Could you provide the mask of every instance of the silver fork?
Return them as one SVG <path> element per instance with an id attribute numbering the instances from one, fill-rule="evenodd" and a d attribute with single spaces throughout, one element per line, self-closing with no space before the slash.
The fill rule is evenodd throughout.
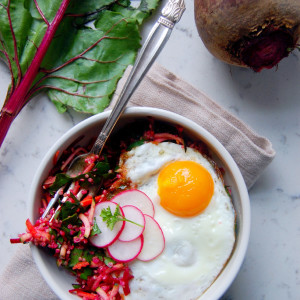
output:
<path id="1" fill-rule="evenodd" d="M 104 125 L 90 152 L 76 157 L 71 163 L 67 172 L 68 175 L 75 175 L 82 171 L 85 164 L 85 159 L 94 155 L 100 155 L 109 136 L 124 110 L 131 96 L 155 60 L 167 41 L 175 24 L 179 21 L 185 9 L 184 0 L 169 0 L 163 8 L 160 16 L 154 25 L 138 55 L 134 65 L 115 105 L 110 115 Z M 64 186 L 57 191 L 47 206 L 41 218 L 45 218 L 51 209 L 57 201 L 63 192 L 67 187 Z M 69 197 L 65 195 L 60 203 L 64 203 Z M 56 210 L 51 219 L 55 216 L 61 205 L 59 205 Z M 72 188 L 72 184 L 68 188 L 67 195 Z M 83 196 L 79 191 L 78 200 Z M 94 194 L 91 189 L 90 194 Z"/>

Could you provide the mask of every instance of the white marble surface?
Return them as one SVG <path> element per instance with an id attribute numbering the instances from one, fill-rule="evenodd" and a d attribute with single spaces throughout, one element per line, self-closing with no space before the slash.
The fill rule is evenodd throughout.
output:
<path id="1" fill-rule="evenodd" d="M 277 154 L 273 162 L 264 172 L 250 191 L 252 214 L 252 221 L 250 243 L 244 263 L 236 279 L 222 300 L 257 300 L 300 299 L 300 178 L 299 171 L 300 155 L 300 53 L 295 52 L 281 62 L 277 69 L 263 71 L 258 74 L 246 69 L 230 66 L 217 60 L 206 50 L 197 34 L 194 22 L 192 0 L 186 0 L 187 9 L 181 21 L 176 27 L 169 41 L 158 58 L 158 62 L 202 91 L 253 128 L 258 133 L 270 139 Z M 26 216 L 26 204 L 32 178 L 41 160 L 51 145 L 67 130 L 87 116 L 72 112 L 62 115 L 58 113 L 45 95 L 39 95 L 31 101 L 14 122 L 0 151 L 0 232 L 1 236 L 0 251 L 0 271 L 14 252 L 16 247 L 9 243 L 9 238 L 14 237 L 24 230 Z M 0 102 L 4 99 L 9 79 L 9 73 L 5 66 L 0 64 Z"/>

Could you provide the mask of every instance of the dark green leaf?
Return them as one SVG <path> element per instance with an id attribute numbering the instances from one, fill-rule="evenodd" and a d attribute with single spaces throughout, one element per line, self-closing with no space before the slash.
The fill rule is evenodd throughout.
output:
<path id="1" fill-rule="evenodd" d="M 86 260 L 84 261 L 91 262 L 92 258 L 93 258 L 94 254 L 91 254 L 90 250 L 85 249 L 82 255 L 82 257 Z"/>
<path id="2" fill-rule="evenodd" d="M 91 231 L 90 236 L 95 236 L 93 235 L 100 234 L 101 232 L 101 231 L 98 226 L 96 222 L 96 218 L 94 218 L 94 223 Z"/>
<path id="3" fill-rule="evenodd" d="M 67 217 L 62 220 L 62 224 L 65 226 L 69 225 L 70 224 L 74 225 L 77 224 L 79 219 L 78 220 L 78 215 L 79 214 L 75 213 L 74 214 Z"/>
<path id="4" fill-rule="evenodd" d="M 89 173 L 79 175 L 74 177 L 70 176 L 65 173 L 61 173 L 57 174 L 54 182 L 49 189 L 49 193 L 53 193 L 63 186 L 72 182 L 76 181 L 80 179 L 84 179 L 86 182 L 86 184 L 89 184 L 88 179 L 87 181 L 86 175 L 94 179 L 95 184 L 100 183 L 96 181 L 98 181 L 102 179 L 108 172 L 110 168 L 109 164 L 106 162 L 98 162 L 95 166 L 94 171 L 88 172 Z M 84 186 L 84 180 L 80 185 Z M 113 176 L 113 174 L 109 174 L 109 176 Z"/>
<path id="5" fill-rule="evenodd" d="M 81 285 L 77 284 L 72 284 L 72 285 L 74 289 L 78 289 L 81 288 Z"/>
<path id="6" fill-rule="evenodd" d="M 69 5 L 68 9 L 67 14 L 71 14 L 84 15 L 82 16 L 88 15 L 92 15 L 95 13 L 108 8 L 111 4 L 117 2 L 114 0 L 100 0 L 102 1 L 96 0 L 73 0 Z"/>
<path id="7" fill-rule="evenodd" d="M 104 262 L 107 266 L 111 266 L 110 265 L 115 263 L 115 262 L 112 258 L 108 257 L 106 257 L 104 258 Z"/>
<path id="8" fill-rule="evenodd" d="M 49 229 L 49 234 L 55 237 L 57 236 L 57 233 L 54 229 L 50 228 Z"/>
<path id="9" fill-rule="evenodd" d="M 62 236 L 59 236 L 56 241 L 57 245 L 58 245 L 58 249 L 60 249 L 64 241 Z"/>
<path id="10" fill-rule="evenodd" d="M 76 205 L 79 205 L 80 202 L 75 195 L 71 192 L 70 193 L 70 197 L 74 202 Z"/>
<path id="11" fill-rule="evenodd" d="M 141 9 L 134 9 L 129 6 L 130 2 L 125 4 L 118 2 L 107 1 L 100 4 L 94 1 L 86 1 L 86 6 L 75 4 L 73 11 L 79 11 L 84 14 L 92 11 L 96 14 L 88 14 L 84 17 L 65 19 L 43 62 L 43 68 L 49 70 L 58 69 L 47 76 L 40 85 L 49 87 L 48 95 L 60 112 L 66 111 L 67 107 L 71 107 L 78 111 L 94 114 L 103 111 L 109 104 L 118 82 L 128 65 L 133 64 L 141 41 L 140 32 L 140 25 L 153 9 L 152 1 L 142 1 Z M 93 26 L 83 24 L 94 19 Z M 118 3 L 110 7 L 109 3 Z M 75 24 L 82 24 L 78 27 L 74 27 Z M 68 32 L 68 37 L 63 33 Z"/>
<path id="12" fill-rule="evenodd" d="M 79 202 L 75 203 L 71 203 L 70 201 L 66 201 L 62 206 L 60 212 L 60 219 L 63 220 L 67 220 L 65 219 L 72 217 L 75 213 L 76 215 L 77 210 L 80 206 L 80 204 Z"/>
<path id="13" fill-rule="evenodd" d="M 129 145 L 127 149 L 129 151 L 136 147 L 141 145 L 145 143 L 145 140 L 138 140 L 134 142 Z"/>
<path id="14" fill-rule="evenodd" d="M 141 24 L 157 6 L 159 0 L 142 0 L 140 6 L 136 8 L 130 7 L 130 1 L 124 0 L 119 1 L 109 0 L 74 0 L 70 2 L 65 16 L 60 23 L 58 28 L 35 77 L 31 83 L 30 90 L 23 98 L 31 97 L 44 89 L 59 111 L 62 112 L 71 107 L 78 111 L 95 114 L 102 111 L 108 105 L 115 90 L 118 81 L 122 76 L 128 65 L 133 64 L 141 42 L 140 31 Z M 30 66 L 44 37 L 48 27 L 47 23 L 51 23 L 54 19 L 63 0 L 55 0 L 49 1 L 37 0 L 38 8 L 33 0 L 0 0 L 0 57 L 6 61 L 12 74 L 13 83 L 8 89 L 15 89 Z"/>
<path id="15" fill-rule="evenodd" d="M 49 189 L 50 193 L 54 193 L 56 191 L 61 187 L 62 187 L 68 183 L 72 181 L 72 178 L 66 174 L 64 173 L 58 173 L 55 178 L 55 182 L 53 183 Z"/>
<path id="16" fill-rule="evenodd" d="M 24 9 L 24 5 L 23 1 L 13 0 L 10 1 L 10 7 L 9 11 L 12 24 L 13 32 L 11 29 L 6 8 L 8 8 L 9 1 L 7 0 L 6 1 L 2 0 L 0 7 L 0 39 L 4 42 L 0 44 L 0 53 L 2 58 L 6 60 L 6 57 L 3 55 L 4 51 L 9 57 L 12 69 L 13 76 L 16 83 L 19 76 L 17 64 L 17 61 L 14 54 L 14 41 L 13 34 L 14 34 L 18 47 L 18 60 L 22 61 L 23 53 L 26 53 L 26 49 L 31 42 L 31 32 L 34 21 L 28 11 Z M 25 64 L 21 64 L 25 67 L 21 69 L 24 72 L 26 68 Z"/>
<path id="17" fill-rule="evenodd" d="M 85 267 L 83 271 L 80 275 L 80 278 L 84 280 L 87 280 L 88 276 L 92 275 L 93 272 L 91 268 Z"/>
<path id="18" fill-rule="evenodd" d="M 73 267 L 79 262 L 79 257 L 81 257 L 83 252 L 83 249 L 74 248 L 71 252 L 70 256 L 70 260 L 68 266 L 72 268 Z"/>

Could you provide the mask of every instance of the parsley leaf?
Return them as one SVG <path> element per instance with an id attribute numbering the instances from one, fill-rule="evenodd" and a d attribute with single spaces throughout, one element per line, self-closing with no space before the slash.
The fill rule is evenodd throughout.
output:
<path id="1" fill-rule="evenodd" d="M 118 221 L 126 221 L 142 227 L 142 225 L 127 219 L 122 216 L 118 203 L 115 211 L 113 215 L 110 207 L 109 207 L 102 209 L 100 216 L 101 216 L 104 222 L 106 222 L 107 226 L 112 231 L 115 225 Z"/>

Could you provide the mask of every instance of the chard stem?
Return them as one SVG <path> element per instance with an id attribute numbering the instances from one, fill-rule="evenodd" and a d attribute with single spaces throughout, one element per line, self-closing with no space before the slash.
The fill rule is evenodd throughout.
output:
<path id="1" fill-rule="evenodd" d="M 1 111 L 0 120 L 0 148 L 2 144 L 8 131 L 10 126 L 14 119 L 28 101 L 28 94 L 35 79 L 39 71 L 40 67 L 58 27 L 64 16 L 67 8 L 71 0 L 63 0 L 53 20 L 49 25 L 46 31 L 42 41 L 29 67 L 24 75 L 20 81 L 19 77 L 19 83 L 15 89 L 12 93 L 9 98 L 7 98 L 3 107 Z"/>
<path id="2" fill-rule="evenodd" d="M 0 147 L 9 129 L 11 124 L 13 121 L 15 117 L 11 115 L 6 112 L 1 112 L 0 117 Z"/>

